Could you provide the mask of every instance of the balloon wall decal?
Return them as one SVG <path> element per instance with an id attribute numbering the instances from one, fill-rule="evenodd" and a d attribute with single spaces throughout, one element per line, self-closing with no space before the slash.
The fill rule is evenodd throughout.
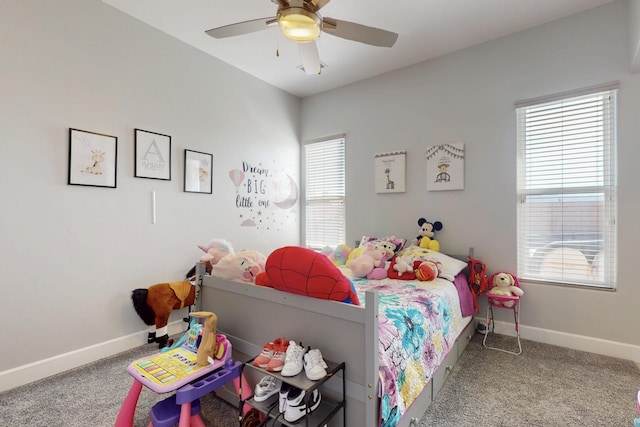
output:
<path id="1" fill-rule="evenodd" d="M 236 188 L 236 193 L 240 192 L 239 191 L 239 187 L 242 182 L 244 179 L 244 172 L 238 169 L 234 169 L 229 172 L 229 175 Z"/>

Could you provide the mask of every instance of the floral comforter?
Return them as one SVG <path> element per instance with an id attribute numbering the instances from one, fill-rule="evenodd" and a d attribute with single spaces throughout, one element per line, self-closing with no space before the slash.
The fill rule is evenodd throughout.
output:
<path id="1" fill-rule="evenodd" d="M 364 291 L 377 289 L 379 302 L 379 365 L 381 403 L 380 426 L 391 427 L 397 424 L 407 409 L 431 379 L 435 371 L 454 344 L 456 339 L 467 323 L 462 317 L 458 293 L 452 282 L 438 278 L 433 282 L 404 281 L 388 279 L 369 281 L 361 279 L 353 279 L 361 304 L 365 302 Z"/>

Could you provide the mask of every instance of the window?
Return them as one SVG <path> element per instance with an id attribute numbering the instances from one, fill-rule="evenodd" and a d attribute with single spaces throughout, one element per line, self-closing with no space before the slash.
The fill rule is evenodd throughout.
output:
<path id="1" fill-rule="evenodd" d="M 304 220 L 305 228 L 304 232 L 305 244 L 308 248 L 319 250 L 327 246 L 335 248 L 339 244 L 345 243 L 345 139 L 343 135 L 324 140 L 307 143 L 304 147 L 304 159 L 303 163 L 305 180 L 304 187 L 305 191 Z"/>
<path id="2" fill-rule="evenodd" d="M 616 108 L 617 82 L 606 85 L 517 103 L 518 155 L 518 231 L 518 278 L 534 281 L 614 289 L 616 285 L 616 164 L 615 158 L 616 140 Z"/>

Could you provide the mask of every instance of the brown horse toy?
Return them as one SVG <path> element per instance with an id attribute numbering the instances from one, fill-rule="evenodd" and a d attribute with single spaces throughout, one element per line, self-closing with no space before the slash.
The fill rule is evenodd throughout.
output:
<path id="1" fill-rule="evenodd" d="M 180 282 L 161 283 L 150 286 L 148 289 L 137 289 L 133 290 L 131 296 L 134 308 L 144 323 L 150 326 L 154 325 L 154 331 L 149 330 L 148 338 L 148 343 L 158 342 L 159 349 L 171 344 L 168 334 L 168 320 L 172 311 L 193 305 L 195 303 L 197 292 L 197 287 L 188 280 Z"/>

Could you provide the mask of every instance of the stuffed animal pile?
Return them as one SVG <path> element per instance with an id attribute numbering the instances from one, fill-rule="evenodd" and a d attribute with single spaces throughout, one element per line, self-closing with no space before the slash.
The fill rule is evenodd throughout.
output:
<path id="1" fill-rule="evenodd" d="M 406 248 L 393 257 L 387 272 L 389 278 L 395 279 L 412 280 L 417 279 L 423 281 L 432 281 L 437 277 L 442 276 L 442 264 L 436 256 L 437 252 L 416 246 L 411 246 Z"/>

